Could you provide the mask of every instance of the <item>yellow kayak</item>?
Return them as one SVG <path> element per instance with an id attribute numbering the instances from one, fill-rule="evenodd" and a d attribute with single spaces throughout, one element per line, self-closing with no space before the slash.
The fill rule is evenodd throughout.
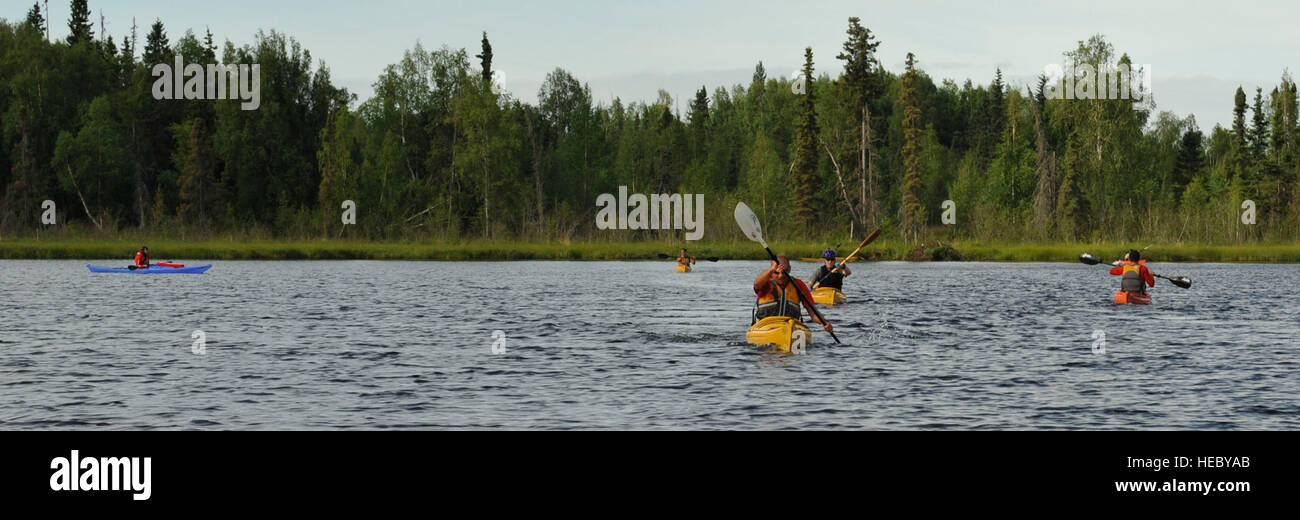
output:
<path id="1" fill-rule="evenodd" d="M 842 304 L 846 301 L 846 297 L 839 289 L 828 287 L 820 287 L 812 291 L 813 299 L 815 303 L 830 306 Z"/>
<path id="2" fill-rule="evenodd" d="M 806 347 L 812 344 L 812 338 L 810 330 L 798 320 L 783 316 L 775 316 L 762 319 L 750 327 L 746 335 L 747 341 L 752 344 L 759 345 L 774 345 L 782 352 L 791 352 L 792 343 L 798 343 L 796 336 L 802 335 L 802 345 Z"/>
<path id="3" fill-rule="evenodd" d="M 684 264 L 677 264 L 675 268 L 676 272 L 686 273 L 691 272 L 692 269 L 691 266 Z"/>

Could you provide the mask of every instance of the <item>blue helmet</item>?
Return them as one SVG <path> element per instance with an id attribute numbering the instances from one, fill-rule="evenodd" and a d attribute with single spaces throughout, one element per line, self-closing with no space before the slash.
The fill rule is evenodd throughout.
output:
<path id="1" fill-rule="evenodd" d="M 834 260 L 837 256 L 835 251 L 832 249 L 826 249 L 823 254 L 823 258 L 828 259 Z"/>

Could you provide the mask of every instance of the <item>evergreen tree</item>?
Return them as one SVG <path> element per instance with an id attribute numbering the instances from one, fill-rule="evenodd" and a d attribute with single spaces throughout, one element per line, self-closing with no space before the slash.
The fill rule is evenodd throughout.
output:
<path id="1" fill-rule="evenodd" d="M 709 120 L 709 99 L 705 87 L 701 85 L 701 88 L 697 91 L 694 99 L 690 105 L 690 111 L 688 118 L 691 127 L 698 128 L 705 126 Z"/>
<path id="2" fill-rule="evenodd" d="M 43 34 L 46 29 L 46 22 L 40 8 L 39 2 L 36 2 L 28 12 L 26 18 L 25 23 L 34 28 Z"/>
<path id="3" fill-rule="evenodd" d="M 761 60 L 756 65 L 752 76 L 749 91 L 750 95 L 755 98 L 761 98 L 766 84 L 767 78 L 765 68 Z"/>
<path id="4" fill-rule="evenodd" d="M 70 33 L 67 38 L 68 45 L 74 45 L 78 43 L 93 41 L 93 28 L 90 18 L 90 12 L 87 4 L 87 0 L 71 0 L 71 16 L 68 23 Z"/>
<path id="5" fill-rule="evenodd" d="M 869 104 L 880 96 L 880 86 L 878 64 L 875 54 L 880 42 L 875 40 L 869 29 L 862 26 L 858 17 L 849 17 L 848 38 L 843 45 L 843 52 L 837 55 L 837 59 L 843 60 L 845 72 L 841 80 L 850 92 L 849 108 L 857 137 L 858 158 L 857 173 L 860 177 L 859 204 L 862 210 L 858 212 L 865 219 L 875 220 L 877 215 L 877 204 L 875 199 L 874 148 L 871 117 Z M 858 222 L 864 228 L 867 222 Z"/>
<path id="6" fill-rule="evenodd" d="M 1234 95 L 1233 123 L 1234 147 L 1234 152 L 1236 164 L 1234 168 L 1239 175 L 1244 163 L 1242 160 L 1248 149 L 1247 138 L 1247 132 L 1245 118 L 1245 113 L 1247 109 L 1246 96 L 1243 89 L 1239 86 Z"/>
<path id="7" fill-rule="evenodd" d="M 853 109 L 855 123 L 860 123 L 862 116 L 861 106 L 878 96 L 877 63 L 875 53 L 880 44 L 866 27 L 861 26 L 859 17 L 849 17 L 848 37 L 843 46 L 843 51 L 835 57 L 844 61 L 844 74 L 841 80 L 851 91 L 850 104 Z"/>
<path id="8" fill-rule="evenodd" d="M 144 49 L 142 58 L 146 68 L 150 68 L 154 65 L 162 63 L 170 64 L 171 60 L 171 52 L 167 35 L 162 20 L 156 20 L 146 38 L 146 45 Z M 178 70 L 173 73 L 179 73 Z"/>
<path id="9" fill-rule="evenodd" d="M 213 64 L 217 64 L 216 50 L 217 48 L 210 28 L 208 28 L 205 35 L 203 49 L 204 50 L 203 54 L 205 63 Z"/>
<path id="10" fill-rule="evenodd" d="M 1268 119 L 1264 109 L 1261 86 L 1257 90 L 1252 107 L 1252 124 L 1248 132 L 1251 160 L 1256 163 L 1264 160 L 1268 149 L 1269 137 Z"/>
<path id="11" fill-rule="evenodd" d="M 800 104 L 800 119 L 797 129 L 797 137 L 795 155 L 792 167 L 796 214 L 801 224 L 807 229 L 811 229 L 816 219 L 815 197 L 817 190 L 817 177 L 816 170 L 818 158 L 817 141 L 820 132 L 818 126 L 814 94 L 813 55 L 811 47 L 806 47 L 805 52 L 805 61 L 802 71 L 805 84 L 804 91 Z"/>
<path id="12" fill-rule="evenodd" d="M 1197 129 L 1194 118 L 1189 117 L 1189 124 L 1180 141 L 1177 160 L 1172 181 L 1175 198 L 1180 198 L 1183 189 L 1197 176 L 1202 164 L 1202 150 L 1203 134 Z"/>
<path id="13" fill-rule="evenodd" d="M 919 240 L 924 223 L 924 213 L 919 196 L 921 180 L 921 167 L 920 163 L 921 147 L 921 112 L 917 90 L 917 74 L 914 54 L 909 52 L 907 56 L 905 73 L 902 77 L 900 103 L 902 111 L 903 147 L 902 154 L 903 158 L 904 178 L 901 186 L 900 229 L 903 239 L 915 241 Z"/>
<path id="14" fill-rule="evenodd" d="M 485 31 L 482 33 L 481 46 L 481 53 L 474 56 L 480 59 L 481 71 L 481 76 L 484 82 L 490 85 L 492 81 L 492 64 L 493 52 Z"/>
<path id="15" fill-rule="evenodd" d="M 983 127 L 981 133 L 981 140 L 985 154 L 989 157 L 993 156 L 995 146 L 1002 138 L 1001 134 L 1006 125 L 1007 120 L 1006 105 L 1006 90 L 1000 69 L 998 67 L 993 81 L 989 88 L 989 94 L 985 99 L 986 103 L 983 116 Z"/>

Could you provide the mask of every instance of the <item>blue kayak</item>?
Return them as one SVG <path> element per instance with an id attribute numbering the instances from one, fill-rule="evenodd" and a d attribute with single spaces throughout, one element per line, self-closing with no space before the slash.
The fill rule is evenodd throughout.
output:
<path id="1" fill-rule="evenodd" d="M 120 273 L 143 274 L 202 274 L 213 266 L 209 265 L 185 267 L 169 267 L 154 265 L 144 268 L 133 269 L 125 268 L 118 268 L 88 265 L 89 270 L 94 273 Z"/>

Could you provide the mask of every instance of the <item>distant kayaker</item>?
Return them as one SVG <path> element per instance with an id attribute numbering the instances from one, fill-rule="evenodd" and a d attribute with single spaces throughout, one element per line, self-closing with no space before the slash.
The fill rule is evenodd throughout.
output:
<path id="1" fill-rule="evenodd" d="M 1110 274 L 1122 276 L 1121 283 L 1121 291 L 1142 294 L 1146 294 L 1148 287 L 1154 287 L 1155 283 L 1154 278 L 1145 265 L 1146 261 L 1141 259 L 1139 251 L 1131 249 L 1120 264 L 1110 270 Z"/>
<path id="2" fill-rule="evenodd" d="M 760 273 L 754 282 L 754 290 L 757 296 L 756 308 L 754 312 L 755 321 L 771 316 L 787 316 L 802 321 L 801 305 L 809 307 L 811 319 L 828 332 L 834 331 L 832 325 L 821 320 L 811 309 L 813 302 L 811 293 L 803 282 L 789 276 L 790 266 L 788 258 L 780 254 L 768 270 Z"/>
<path id="3" fill-rule="evenodd" d="M 836 252 L 832 249 L 828 249 L 823 252 L 824 265 L 818 267 L 811 280 L 810 285 L 821 287 L 827 287 L 842 290 L 843 278 L 852 275 L 851 271 L 846 263 L 836 271 L 832 272 L 835 268 Z"/>
<path id="4" fill-rule="evenodd" d="M 142 246 L 135 256 L 135 266 L 139 268 L 146 268 L 150 265 L 149 250 L 147 246 Z"/>
<path id="5" fill-rule="evenodd" d="M 696 263 L 696 259 L 688 254 L 687 249 L 683 248 L 680 251 L 679 257 L 676 259 L 679 264 L 688 266 Z"/>

